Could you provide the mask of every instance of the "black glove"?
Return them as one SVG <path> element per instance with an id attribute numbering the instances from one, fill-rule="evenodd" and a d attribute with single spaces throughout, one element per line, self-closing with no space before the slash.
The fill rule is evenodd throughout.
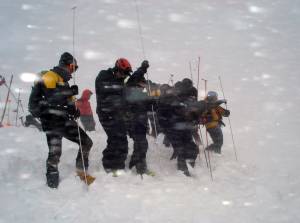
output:
<path id="1" fill-rule="evenodd" d="M 68 106 L 68 111 L 67 111 L 70 118 L 72 119 L 76 119 L 80 117 L 80 110 L 74 105 L 70 105 L 72 106 Z"/>
<path id="2" fill-rule="evenodd" d="M 145 69 L 146 71 L 149 67 L 149 62 L 146 60 L 144 60 L 141 64 L 141 68 Z"/>
<path id="3" fill-rule="evenodd" d="M 72 90 L 72 95 L 78 95 L 79 91 L 78 89 L 78 85 L 72 85 L 71 87 L 70 85 L 71 92 Z"/>
<path id="4" fill-rule="evenodd" d="M 226 110 L 225 108 L 223 115 L 225 117 L 229 117 L 230 113 L 230 110 Z"/>

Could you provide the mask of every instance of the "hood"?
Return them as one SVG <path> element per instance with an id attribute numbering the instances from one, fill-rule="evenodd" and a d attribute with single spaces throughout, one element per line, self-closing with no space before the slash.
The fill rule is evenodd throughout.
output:
<path id="1" fill-rule="evenodd" d="M 82 100 L 89 100 L 91 95 L 93 94 L 91 90 L 87 89 L 85 89 L 82 94 L 81 99 Z"/>

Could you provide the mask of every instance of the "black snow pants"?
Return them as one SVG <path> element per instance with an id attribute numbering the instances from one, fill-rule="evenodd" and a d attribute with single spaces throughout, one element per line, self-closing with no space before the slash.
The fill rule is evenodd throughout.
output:
<path id="1" fill-rule="evenodd" d="M 196 145 L 193 140 L 192 134 L 192 130 L 188 129 L 181 130 L 175 129 L 171 128 L 173 129 L 167 129 L 166 131 L 166 135 L 172 146 L 174 150 L 174 153 L 173 158 L 177 157 L 177 161 L 178 169 L 182 170 L 186 168 L 186 163 L 185 165 L 186 160 L 190 160 L 193 166 L 198 153 L 198 149 Z"/>
<path id="2" fill-rule="evenodd" d="M 80 145 L 80 143 L 78 131 L 78 127 L 76 121 L 72 120 L 66 120 L 62 118 L 53 116 L 46 120 L 42 120 L 43 129 L 46 133 L 47 141 L 49 149 L 48 158 L 46 162 L 47 173 L 58 172 L 58 165 L 62 152 L 62 139 L 63 137 L 67 139 Z M 77 154 L 76 161 L 76 169 L 83 169 L 83 163 L 86 169 L 88 169 L 89 162 L 88 158 L 90 150 L 93 144 L 93 143 L 89 136 L 85 132 L 82 128 L 79 128 L 80 134 L 81 143 L 83 155 L 83 160 L 82 162 L 82 158 L 80 148 Z"/>
<path id="3" fill-rule="evenodd" d="M 137 164 L 138 163 L 146 163 L 146 155 L 148 148 L 148 142 L 146 137 L 148 117 L 146 112 L 143 112 L 139 113 L 135 113 L 130 115 L 130 118 L 128 128 L 129 135 L 133 140 L 134 144 L 133 147 L 133 151 L 129 165 L 129 168 L 131 168 Z"/>
<path id="4" fill-rule="evenodd" d="M 208 132 L 213 142 L 213 143 L 208 146 L 207 149 L 207 150 L 211 150 L 217 153 L 221 153 L 221 148 L 223 144 L 223 135 L 222 131 L 221 126 L 218 125 L 217 127 L 213 128 L 211 128 L 207 129 Z"/>
<path id="5" fill-rule="evenodd" d="M 104 169 L 125 169 L 125 161 L 127 157 L 128 151 L 128 145 L 126 128 L 124 119 L 121 114 L 115 115 L 107 113 L 98 113 L 99 120 L 107 136 L 107 146 L 103 151 L 103 155 L 102 162 Z"/>

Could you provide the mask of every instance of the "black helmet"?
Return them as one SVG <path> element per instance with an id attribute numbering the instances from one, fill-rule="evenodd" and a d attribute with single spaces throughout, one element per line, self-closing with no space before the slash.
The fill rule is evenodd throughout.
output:
<path id="1" fill-rule="evenodd" d="M 69 65 L 74 63 L 74 61 L 76 66 L 77 66 L 77 62 L 75 58 L 69 53 L 68 52 L 64 52 L 61 56 L 59 61 L 59 65 Z"/>
<path id="2" fill-rule="evenodd" d="M 206 97 L 207 101 L 212 102 L 214 102 L 218 100 L 218 94 L 214 91 L 210 91 L 208 92 Z"/>
<path id="3" fill-rule="evenodd" d="M 180 82 L 182 82 L 182 86 L 185 88 L 189 88 L 193 87 L 193 83 L 191 79 L 187 78 L 185 78 Z"/>

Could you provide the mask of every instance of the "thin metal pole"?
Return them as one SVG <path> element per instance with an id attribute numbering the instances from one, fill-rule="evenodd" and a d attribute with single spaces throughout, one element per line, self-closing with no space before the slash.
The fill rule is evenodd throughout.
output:
<path id="1" fill-rule="evenodd" d="M 236 161 L 238 161 L 237 152 L 235 144 L 233 132 L 231 124 L 230 117 L 228 117 L 229 124 L 230 128 L 231 136 L 233 144 L 233 147 L 235 155 Z M 220 85 L 223 96 L 224 99 L 226 100 L 224 92 L 222 83 L 220 75 L 218 78 L 219 78 Z M 228 110 L 227 106 L 227 103 L 225 103 L 226 110 L 227 108 Z"/>
<path id="2" fill-rule="evenodd" d="M 193 79 L 192 67 L 191 60 L 189 63 L 190 74 L 192 82 L 194 82 Z"/>
<path id="3" fill-rule="evenodd" d="M 19 112 L 20 98 L 20 90 L 19 88 L 18 96 L 18 100 L 16 112 L 16 118 L 15 125 L 18 126 L 18 118 Z"/>
<path id="4" fill-rule="evenodd" d="M 73 62 L 75 65 L 75 58 L 74 60 L 75 56 L 75 26 L 76 10 L 77 6 L 73 6 L 72 8 L 73 14 L 73 20 L 71 21 L 73 21 L 72 25 L 73 23 L 72 30 L 72 44 L 73 58 Z M 75 72 L 77 71 L 74 71 L 73 80 L 75 85 L 76 81 L 76 77 Z"/>
<path id="5" fill-rule="evenodd" d="M 200 72 L 200 57 L 198 57 L 197 72 L 197 102 L 199 98 L 199 88 Z M 207 156 L 205 152 L 205 150 L 203 138 L 201 130 L 200 125 L 198 125 L 199 130 L 202 142 L 203 150 L 204 154 L 207 167 L 207 168 L 209 167 L 208 162 Z M 190 63 L 190 70 L 192 76 L 192 70 L 191 61 Z M 200 148 L 199 151 L 199 159 L 201 162 L 200 153 Z"/>
<path id="6" fill-rule="evenodd" d="M 13 97 L 16 102 L 17 102 L 17 98 L 14 94 L 9 87 L 6 82 L 4 82 L 4 86 L 10 91 L 10 95 Z M 24 113 L 24 108 L 22 104 L 22 101 L 20 101 L 20 105 L 23 113 Z M 0 79 L 2 77 L 0 74 Z"/>
<path id="7" fill-rule="evenodd" d="M 145 49 L 143 36 L 142 29 L 141 21 L 140 17 L 140 13 L 138 5 L 138 1 L 136 0 L 134 0 L 135 2 L 136 13 L 138 25 L 138 29 L 140 40 L 142 51 L 144 59 L 146 59 L 146 54 Z M 154 127 L 156 138 L 157 141 L 158 132 L 157 134 L 157 126 L 154 111 L 154 106 L 152 105 L 152 114 L 154 123 Z M 148 93 L 150 96 L 151 91 L 151 87 L 150 85 L 148 72 L 146 72 L 146 75 L 148 87 Z"/>
<path id="8" fill-rule="evenodd" d="M 197 93 L 199 94 L 198 88 L 199 89 L 200 75 L 200 55 L 198 58 L 198 59 L 197 74 L 198 72 L 197 81 Z M 198 99 L 198 94 L 197 97 Z"/>
<path id="9" fill-rule="evenodd" d="M 78 121 L 78 118 L 76 121 L 77 125 L 77 129 L 79 138 L 79 145 L 81 156 L 82 164 L 84 173 L 85 181 L 85 182 L 87 186 L 87 187 L 86 187 L 88 191 L 88 188 L 87 175 L 85 165 L 83 153 L 81 137 L 80 129 Z M 75 26 L 76 12 L 77 6 L 73 6 L 75 7 L 72 7 L 73 13 L 73 24 L 72 35 L 73 39 L 72 43 L 73 51 L 73 63 L 75 66 Z M 76 75 L 75 74 L 76 70 L 74 70 L 74 84 L 76 84 L 76 78 L 75 80 Z"/>
<path id="10" fill-rule="evenodd" d="M 210 152 L 211 151 L 207 150 L 207 154 L 209 168 L 210 172 L 211 180 L 213 181 L 212 169 L 211 168 Z M 201 79 L 203 80 L 205 84 L 204 89 L 205 87 L 205 96 L 207 93 L 207 83 L 209 81 L 203 78 Z M 205 148 L 208 148 L 208 135 L 207 128 L 205 133 L 206 137 L 206 143 L 207 147 Z M 204 154 L 205 152 L 206 150 L 204 150 Z"/>
<path id="11" fill-rule="evenodd" d="M 10 91 L 13 78 L 13 75 L 11 75 L 10 83 L 8 89 L 7 95 L 5 103 L 5 105 L 2 115 L 0 123 L 0 127 L 2 125 L 4 118 L 7 107 L 7 102 L 8 104 L 9 97 L 11 90 Z"/>

